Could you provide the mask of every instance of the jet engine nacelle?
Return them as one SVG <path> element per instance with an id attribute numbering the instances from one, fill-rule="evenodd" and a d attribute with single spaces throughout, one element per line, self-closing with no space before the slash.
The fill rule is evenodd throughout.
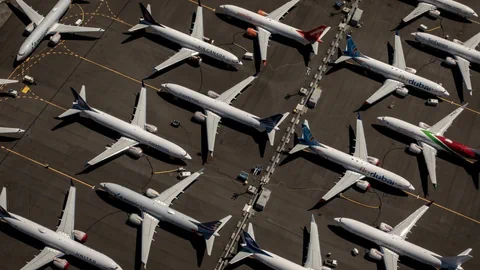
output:
<path id="1" fill-rule="evenodd" d="M 145 191 L 145 195 L 148 197 L 153 199 L 154 198 L 158 197 L 160 194 L 155 190 L 151 188 L 149 188 Z"/>
<path id="2" fill-rule="evenodd" d="M 255 38 L 257 35 L 258 34 L 256 30 L 252 28 L 247 28 L 247 30 L 245 34 L 250 37 Z"/>
<path id="3" fill-rule="evenodd" d="M 55 34 L 50 37 L 50 44 L 53 46 L 57 45 L 59 42 L 61 38 L 61 35 L 58 33 Z"/>
<path id="4" fill-rule="evenodd" d="M 368 256 L 372 259 L 379 261 L 382 260 L 383 256 L 383 254 L 378 250 L 373 248 L 369 250 Z"/>
<path id="5" fill-rule="evenodd" d="M 219 94 L 213 91 L 209 90 L 207 93 L 207 97 L 208 96 L 215 99 L 216 98 L 220 96 Z"/>
<path id="6" fill-rule="evenodd" d="M 156 133 L 158 130 L 159 129 L 155 126 L 150 124 L 145 124 L 145 130 L 146 130 L 151 133 Z"/>
<path id="7" fill-rule="evenodd" d="M 388 233 L 389 232 L 393 231 L 393 227 L 391 227 L 391 226 L 387 224 L 382 222 L 381 224 L 377 227 L 381 230 Z"/>
<path id="8" fill-rule="evenodd" d="M 380 160 L 377 158 L 369 156 L 367 156 L 367 161 L 371 164 L 378 166 L 380 164 Z"/>
<path id="9" fill-rule="evenodd" d="M 420 154 L 422 151 L 421 147 L 418 145 L 414 143 L 411 143 L 408 148 L 409 151 L 414 154 Z"/>
<path id="10" fill-rule="evenodd" d="M 423 122 L 419 122 L 419 127 L 423 129 L 429 129 L 431 126 Z"/>
<path id="11" fill-rule="evenodd" d="M 197 66 L 197 67 L 201 66 L 202 61 L 203 61 L 201 57 L 199 56 L 191 56 L 189 59 L 190 63 L 193 65 Z"/>
<path id="12" fill-rule="evenodd" d="M 444 63 L 450 66 L 455 66 L 457 65 L 457 61 L 454 58 L 450 57 L 446 57 L 446 60 L 445 58 Z"/>
<path id="13" fill-rule="evenodd" d="M 140 226 L 143 221 L 143 219 L 138 215 L 133 213 L 128 216 L 128 222 L 134 225 L 139 226 Z"/>
<path id="14" fill-rule="evenodd" d="M 141 148 L 137 147 L 131 147 L 127 150 L 127 154 L 132 157 L 136 159 L 141 158 L 143 154 L 143 150 Z"/>
<path id="15" fill-rule="evenodd" d="M 412 74 L 416 74 L 417 72 L 417 70 L 413 68 L 409 67 L 406 67 L 405 70 L 406 71 Z"/>
<path id="16" fill-rule="evenodd" d="M 455 39 L 451 40 L 455 43 L 462 45 L 465 44 L 463 42 L 457 39 Z"/>
<path id="17" fill-rule="evenodd" d="M 205 123 L 206 119 L 207 116 L 201 112 L 198 111 L 194 113 L 193 118 L 196 121 L 200 123 Z"/>
<path id="18" fill-rule="evenodd" d="M 28 34 L 30 34 L 34 31 L 35 27 L 34 23 L 33 22 L 29 24 L 25 27 L 25 32 Z"/>
<path id="19" fill-rule="evenodd" d="M 64 259 L 60 259 L 56 258 L 53 261 L 53 265 L 58 269 L 66 270 L 68 269 L 70 265 L 68 261 Z"/>
<path id="20" fill-rule="evenodd" d="M 207 37 L 203 37 L 203 41 L 208 42 L 206 43 L 214 44 L 214 40 Z"/>
<path id="21" fill-rule="evenodd" d="M 441 13 L 439 10 L 432 10 L 428 12 L 428 15 L 433 18 L 435 18 L 435 19 L 439 17 Z"/>
<path id="22" fill-rule="evenodd" d="M 367 191 L 370 187 L 370 185 L 368 181 L 360 180 L 355 183 L 356 187 L 362 190 L 363 191 Z"/>
<path id="23" fill-rule="evenodd" d="M 264 16 L 268 16 L 269 14 L 266 12 L 262 10 L 258 10 L 257 13 L 260 15 Z"/>
<path id="24" fill-rule="evenodd" d="M 397 94 L 402 97 L 404 97 L 408 95 L 409 91 L 407 88 L 403 87 L 401 88 L 400 88 L 396 90 L 396 94 Z"/>
<path id="25" fill-rule="evenodd" d="M 84 232 L 77 230 L 75 230 L 73 231 L 75 240 L 81 243 L 85 243 L 86 242 L 88 238 L 88 234 Z"/>

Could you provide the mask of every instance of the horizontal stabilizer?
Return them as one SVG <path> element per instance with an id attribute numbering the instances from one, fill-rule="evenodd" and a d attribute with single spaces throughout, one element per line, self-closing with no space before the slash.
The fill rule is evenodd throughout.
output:
<path id="1" fill-rule="evenodd" d="M 133 32 L 144 29 L 149 27 L 148 25 L 142 24 L 138 24 L 134 26 L 129 29 L 128 28 L 128 32 Z"/>
<path id="2" fill-rule="evenodd" d="M 74 109 L 68 109 L 68 110 L 61 114 L 62 115 L 57 116 L 57 118 L 61 119 L 67 117 L 81 112 L 80 110 Z"/>
<path id="3" fill-rule="evenodd" d="M 222 229 L 225 224 L 230 220 L 232 216 L 230 215 L 218 221 L 204 223 L 202 223 L 201 226 L 207 228 L 212 232 L 210 234 L 207 230 L 207 232 L 204 232 L 204 236 L 206 244 L 207 252 L 209 256 L 211 255 L 215 238 L 215 236 L 219 236 L 218 232 Z"/>
<path id="4" fill-rule="evenodd" d="M 292 148 L 289 152 L 289 154 L 293 154 L 297 152 L 301 151 L 309 147 L 310 146 L 302 144 L 298 144 L 293 147 L 295 148 Z"/>
<path id="5" fill-rule="evenodd" d="M 341 56 L 333 63 L 336 64 L 347 61 L 351 59 L 352 59 L 352 57 L 344 55 Z"/>
<path id="6" fill-rule="evenodd" d="M 254 254 L 252 253 L 243 251 L 239 251 L 229 262 L 229 264 L 234 264 Z"/>

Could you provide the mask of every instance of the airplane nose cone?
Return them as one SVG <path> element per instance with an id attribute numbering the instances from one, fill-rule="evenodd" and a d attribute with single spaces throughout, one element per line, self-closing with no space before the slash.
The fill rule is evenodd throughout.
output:
<path id="1" fill-rule="evenodd" d="M 416 189 L 412 186 L 414 185 L 409 184 L 411 185 L 407 188 L 410 190 L 413 191 Z"/>
<path id="2" fill-rule="evenodd" d="M 192 159 L 190 155 L 187 153 L 186 153 L 184 157 L 185 159 L 190 160 Z"/>
<path id="3" fill-rule="evenodd" d="M 99 185 L 104 189 L 106 189 L 106 183 L 100 183 Z"/>
<path id="4" fill-rule="evenodd" d="M 169 84 L 167 83 L 163 84 L 161 84 L 161 89 L 165 90 L 165 91 L 169 92 Z"/>
<path id="5" fill-rule="evenodd" d="M 478 17 L 478 15 L 475 11 L 472 15 L 475 17 Z"/>
<path id="6" fill-rule="evenodd" d="M 377 117 L 377 119 L 381 122 L 379 123 L 384 124 L 384 120 L 385 122 L 384 118 L 386 117 L 382 116 L 381 117 Z"/>
<path id="7" fill-rule="evenodd" d="M 334 221 L 340 224 L 341 224 L 341 218 L 334 218 Z"/>

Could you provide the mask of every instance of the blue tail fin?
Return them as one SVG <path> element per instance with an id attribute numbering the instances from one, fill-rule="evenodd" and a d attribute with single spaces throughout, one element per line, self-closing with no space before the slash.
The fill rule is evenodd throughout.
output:
<path id="1" fill-rule="evenodd" d="M 138 3 L 140 4 L 140 6 L 144 21 L 148 23 L 148 24 L 160 26 L 160 25 L 153 17 L 151 13 L 151 8 L 149 4 L 146 8 L 142 3 Z"/>
<path id="2" fill-rule="evenodd" d="M 361 56 L 361 54 L 351 36 L 352 35 L 347 35 L 347 47 L 345 52 L 344 50 L 344 54 L 351 57 L 357 57 Z"/>
<path id="3" fill-rule="evenodd" d="M 312 133 L 309 127 L 308 121 L 304 119 L 304 123 L 302 125 L 302 136 L 299 140 L 300 145 L 301 144 L 308 145 L 319 145 L 319 143 L 315 138 Z"/>

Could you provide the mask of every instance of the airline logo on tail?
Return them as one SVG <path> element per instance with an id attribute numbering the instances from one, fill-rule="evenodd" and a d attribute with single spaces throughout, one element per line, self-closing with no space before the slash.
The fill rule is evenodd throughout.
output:
<path id="1" fill-rule="evenodd" d="M 306 39 L 312 42 L 323 42 L 321 39 L 330 29 L 331 28 L 325 25 L 321 25 L 321 26 L 314 28 L 308 31 L 297 30 L 297 32 L 301 35 Z"/>

